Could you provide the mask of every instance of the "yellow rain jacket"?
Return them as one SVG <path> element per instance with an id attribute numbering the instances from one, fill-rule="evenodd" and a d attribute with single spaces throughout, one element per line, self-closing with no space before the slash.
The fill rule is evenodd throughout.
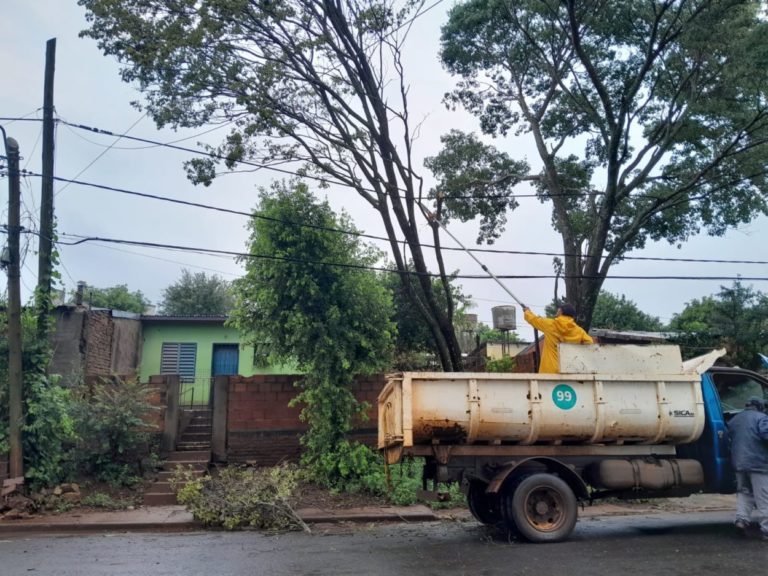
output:
<path id="1" fill-rule="evenodd" d="M 569 316 L 561 315 L 553 319 L 540 317 L 528 309 L 524 311 L 524 319 L 531 325 L 543 333 L 545 337 L 540 362 L 539 373 L 559 373 L 559 343 L 593 344 L 593 339 Z"/>

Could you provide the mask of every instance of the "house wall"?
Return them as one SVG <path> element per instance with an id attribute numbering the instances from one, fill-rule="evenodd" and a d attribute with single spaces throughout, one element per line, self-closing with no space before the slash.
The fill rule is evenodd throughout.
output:
<path id="1" fill-rule="evenodd" d="M 111 347 L 111 373 L 126 377 L 133 377 L 137 375 L 140 362 L 142 331 L 141 322 L 137 319 L 113 318 L 113 333 Z"/>
<path id="2" fill-rule="evenodd" d="M 294 375 L 258 375 L 250 377 L 234 376 L 229 378 L 227 417 L 227 461 L 236 463 L 251 462 L 261 466 L 273 465 L 284 460 L 298 460 L 301 449 L 299 439 L 307 425 L 299 420 L 300 407 L 291 408 L 287 405 L 298 394 L 294 383 L 301 377 Z M 352 388 L 356 399 L 369 402 L 368 421 L 358 425 L 353 437 L 372 446 L 376 444 L 377 402 L 378 395 L 386 382 L 382 375 L 358 378 Z"/>
<path id="3" fill-rule="evenodd" d="M 240 336 L 237 330 L 219 324 L 209 323 L 197 324 L 190 322 L 154 322 L 144 320 L 141 358 L 140 379 L 145 382 L 153 375 L 160 374 L 162 345 L 165 342 L 197 343 L 196 377 L 211 377 L 214 344 L 239 344 Z M 246 376 L 257 374 L 289 374 L 297 372 L 295 368 L 287 365 L 255 366 L 253 362 L 254 351 L 252 345 L 240 345 L 238 374 Z"/>
<path id="4" fill-rule="evenodd" d="M 98 311 L 91 310 L 88 314 L 86 323 L 84 336 L 87 344 L 85 348 L 85 374 L 90 377 L 109 376 L 111 371 L 111 359 L 113 327 L 111 320 L 111 315 L 108 310 Z"/>
<path id="5" fill-rule="evenodd" d="M 59 306 L 54 311 L 55 328 L 50 335 L 53 357 L 49 369 L 49 373 L 61 375 L 63 385 L 70 386 L 85 378 L 95 378 L 115 375 L 126 378 L 135 377 L 139 364 L 141 324 L 138 318 L 116 318 L 110 310 L 91 310 L 85 307 Z"/>
<path id="6" fill-rule="evenodd" d="M 85 346 L 84 333 L 88 312 L 86 308 L 64 307 L 57 307 L 54 312 L 54 329 L 50 335 L 50 341 L 53 353 L 49 369 L 51 373 L 61 375 L 63 385 L 72 385 L 84 374 L 85 366 Z"/>

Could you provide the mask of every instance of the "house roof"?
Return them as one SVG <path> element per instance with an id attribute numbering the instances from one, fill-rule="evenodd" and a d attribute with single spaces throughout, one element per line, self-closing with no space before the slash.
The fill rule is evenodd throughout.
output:
<path id="1" fill-rule="evenodd" d="M 199 315 L 195 316 L 177 315 L 142 315 L 140 320 L 144 323 L 179 323 L 202 324 L 223 324 L 229 317 L 225 315 Z"/>

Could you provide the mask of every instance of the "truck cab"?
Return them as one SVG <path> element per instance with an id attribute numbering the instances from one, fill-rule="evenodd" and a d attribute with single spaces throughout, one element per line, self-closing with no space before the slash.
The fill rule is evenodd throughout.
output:
<path id="1" fill-rule="evenodd" d="M 731 465 L 730 450 L 730 442 L 726 423 L 736 414 L 743 410 L 746 402 L 752 395 L 768 399 L 768 378 L 747 369 L 718 366 L 713 366 L 702 375 L 702 393 L 706 415 L 704 431 L 696 443 L 678 446 L 678 456 L 682 458 L 694 458 L 703 464 L 706 492 L 715 493 L 734 493 L 736 489 L 735 475 Z"/>

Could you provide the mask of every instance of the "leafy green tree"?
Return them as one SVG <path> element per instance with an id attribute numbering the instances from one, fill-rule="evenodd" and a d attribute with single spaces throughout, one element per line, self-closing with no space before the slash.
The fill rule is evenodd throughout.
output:
<path id="1" fill-rule="evenodd" d="M 664 329 L 664 325 L 658 318 L 642 312 L 632 300 L 627 299 L 625 295 L 616 295 L 609 292 L 600 292 L 593 314 L 592 327 L 615 330 L 660 331 Z M 553 302 L 546 306 L 545 313 L 549 316 L 555 316 L 557 309 L 557 304 Z"/>
<path id="2" fill-rule="evenodd" d="M 361 409 L 349 388 L 355 375 L 373 373 L 388 366 L 394 338 L 391 296 L 373 271 L 365 269 L 375 263 L 379 254 L 361 243 L 358 236 L 338 231 L 356 232 L 347 217 L 335 215 L 327 203 L 315 200 L 305 184 L 276 183 L 270 191 L 262 190 L 259 213 L 267 218 L 255 218 L 250 221 L 250 257 L 245 260 L 246 275 L 233 283 L 236 301 L 231 323 L 258 342 L 270 341 L 274 358 L 285 361 L 294 360 L 304 375 L 297 401 L 304 405 L 300 416 L 310 425 L 302 440 L 305 448 L 303 460 L 318 481 L 336 486 L 355 473 L 355 467 L 368 465 L 369 453 L 365 447 L 350 442 L 346 437 Z M 284 220 L 302 221 L 310 226 L 285 226 Z"/>
<path id="3" fill-rule="evenodd" d="M 764 72 L 768 49 L 768 22 L 764 16 L 765 3 L 758 0 L 613 0 L 595 3 L 572 0 L 464 0 L 452 8 L 442 32 L 441 60 L 446 69 L 461 79 L 447 98 L 449 105 L 462 106 L 479 119 L 483 133 L 496 137 L 530 135 L 537 170 L 483 143 L 477 136 L 453 131 L 443 138 L 445 149 L 427 162 L 440 182 L 432 192 L 444 206 L 446 216 L 465 220 L 481 216 L 481 240 L 494 240 L 503 231 L 507 211 L 517 208 L 514 190 L 523 180 L 532 182 L 541 202 L 551 203 L 553 228 L 562 236 L 566 298 L 579 309 L 581 325 L 590 327 L 600 291 L 611 266 L 632 250 L 643 248 L 648 240 L 665 240 L 677 246 L 702 229 L 713 236 L 768 212 L 766 168 L 768 153 L 768 77 Z"/>
<path id="4" fill-rule="evenodd" d="M 404 287 L 429 329 L 443 368 L 461 369 L 461 352 L 454 329 L 449 279 L 440 253 L 439 224 L 431 221 L 432 248 L 422 241 L 420 231 L 426 215 L 421 204 L 423 181 L 416 168 L 413 149 L 418 129 L 411 118 L 402 49 L 412 19 L 427 9 L 425 0 L 205 0 L 77 0 L 85 8 L 90 27 L 81 34 L 96 41 L 105 54 L 116 56 L 123 66 L 122 79 L 137 83 L 145 96 L 147 113 L 160 125 L 191 127 L 213 122 L 230 122 L 231 132 L 209 158 L 191 161 L 186 165 L 193 181 L 208 184 L 215 175 L 217 157 L 230 169 L 240 163 L 259 166 L 292 163 L 302 164 L 301 174 L 349 188 L 362 197 L 379 214 L 390 241 L 389 248 L 398 270 L 406 273 L 408 256 L 413 260 L 413 274 L 400 275 Z M 436 261 L 447 306 L 443 307 L 433 287 L 428 261 Z"/>
<path id="5" fill-rule="evenodd" d="M 507 341 L 513 343 L 519 342 L 520 340 L 519 336 L 516 332 L 512 331 L 506 334 L 502 331 L 491 327 L 483 323 L 479 323 L 477 329 L 477 334 L 481 343 L 487 342 L 498 343 Z"/>
<path id="6" fill-rule="evenodd" d="M 648 331 L 660 331 L 664 328 L 660 319 L 642 312 L 632 300 L 627 299 L 625 295 L 617 295 L 607 292 L 601 292 L 597 300 L 593 315 L 592 322 L 592 327 L 619 330 Z"/>
<path id="7" fill-rule="evenodd" d="M 162 313 L 168 315 L 227 315 L 231 309 L 233 301 L 228 282 L 214 274 L 209 276 L 204 272 L 192 273 L 183 268 L 181 278 L 164 290 L 161 308 Z"/>
<path id="8" fill-rule="evenodd" d="M 730 288 L 722 286 L 718 295 L 690 301 L 681 313 L 674 316 L 670 324 L 670 328 L 681 333 L 678 339 L 687 356 L 695 356 L 707 350 L 723 345 L 727 352 L 727 361 L 744 368 L 757 369 L 762 365 L 757 353 L 765 353 L 768 348 L 768 296 L 736 281 Z"/>
<path id="9" fill-rule="evenodd" d="M 406 289 L 400 279 L 395 266 L 392 271 L 383 273 L 380 277 L 383 284 L 392 293 L 394 306 L 393 320 L 397 327 L 395 347 L 395 367 L 399 370 L 411 370 L 433 368 L 437 354 L 435 343 L 428 325 L 414 303 L 409 297 Z M 451 297 L 456 309 L 453 315 L 455 324 L 460 326 L 464 317 L 464 312 L 471 303 L 468 297 L 462 293 L 455 281 L 449 278 Z M 432 279 L 432 285 L 437 299 L 441 306 L 447 309 L 448 305 L 439 279 Z M 420 291 L 420 286 L 416 284 L 415 289 Z M 408 265 L 413 269 L 412 263 Z"/>
<path id="10" fill-rule="evenodd" d="M 84 303 L 97 308 L 107 308 L 126 312 L 143 313 L 147 307 L 151 304 L 141 291 L 137 291 L 131 292 L 125 284 L 121 284 L 110 287 L 102 288 L 87 286 L 84 293 Z M 74 302 L 74 298 L 70 298 L 70 302 Z"/>

